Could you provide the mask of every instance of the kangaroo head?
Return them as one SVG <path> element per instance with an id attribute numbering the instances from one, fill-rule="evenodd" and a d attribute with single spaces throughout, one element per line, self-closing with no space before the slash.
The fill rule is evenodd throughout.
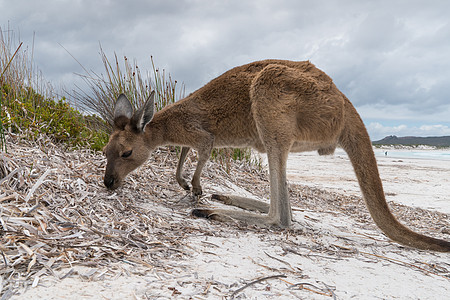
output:
<path id="1" fill-rule="evenodd" d="M 114 131 L 110 136 L 109 141 L 104 150 L 107 160 L 104 182 L 105 186 L 109 189 L 114 189 L 118 187 L 126 176 L 129 173 L 145 162 L 148 158 L 151 150 L 146 144 L 147 138 L 145 132 L 146 125 L 152 120 L 154 112 L 154 91 L 140 109 L 133 113 L 133 108 L 130 102 L 125 95 L 121 94 L 117 99 L 114 112 Z"/>

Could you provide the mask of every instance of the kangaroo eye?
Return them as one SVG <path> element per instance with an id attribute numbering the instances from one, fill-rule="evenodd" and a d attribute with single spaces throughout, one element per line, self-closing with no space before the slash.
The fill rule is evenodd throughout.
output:
<path id="1" fill-rule="evenodd" d="M 129 157 L 132 153 L 132 150 L 130 150 L 125 152 L 121 155 L 123 158 L 125 158 Z"/>

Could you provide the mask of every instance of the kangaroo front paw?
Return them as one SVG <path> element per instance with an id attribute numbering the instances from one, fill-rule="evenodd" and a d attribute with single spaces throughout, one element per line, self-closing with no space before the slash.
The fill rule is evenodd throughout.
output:
<path id="1" fill-rule="evenodd" d="M 190 187 L 188 183 L 182 178 L 177 178 L 177 181 L 181 187 L 185 190 L 189 191 L 190 189 Z"/>
<path id="2" fill-rule="evenodd" d="M 193 185 L 192 192 L 194 196 L 201 196 L 202 194 L 202 190 L 201 186 L 195 187 Z"/>
<path id="3" fill-rule="evenodd" d="M 186 182 L 182 183 L 184 184 L 180 184 L 183 189 L 187 191 L 191 191 L 189 190 L 191 189 L 188 183 Z"/>

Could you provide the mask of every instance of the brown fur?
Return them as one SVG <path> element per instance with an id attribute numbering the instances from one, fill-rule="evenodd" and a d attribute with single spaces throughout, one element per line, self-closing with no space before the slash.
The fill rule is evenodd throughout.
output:
<path id="1" fill-rule="evenodd" d="M 261 152 L 266 152 L 268 157 L 270 182 L 270 205 L 255 200 L 232 196 L 214 196 L 217 200 L 249 210 L 257 210 L 266 214 L 212 209 L 195 209 L 193 215 L 226 221 L 231 218 L 258 224 L 270 224 L 286 227 L 291 225 L 292 214 L 288 196 L 286 176 L 286 162 L 289 152 L 317 150 L 321 155 L 332 154 L 339 144 L 349 155 L 370 213 L 376 223 L 384 233 L 397 242 L 416 248 L 450 252 L 450 243 L 415 233 L 399 223 L 391 213 L 386 202 L 370 140 L 363 123 L 350 101 L 339 91 L 328 76 L 310 63 L 275 60 L 264 60 L 234 68 L 215 79 L 187 97 L 153 115 L 153 103 L 152 98 L 134 115 L 127 99 L 122 96 L 118 99 L 115 115 L 118 125 L 105 149 L 108 162 L 105 175 L 105 185 L 110 189 L 116 188 L 128 173 L 143 163 L 158 145 L 179 145 L 183 147 L 176 175 L 177 180 L 182 187 L 189 190 L 189 185 L 181 176 L 184 159 L 190 148 L 197 149 L 199 159 L 192 181 L 192 192 L 196 195 L 201 194 L 200 175 L 213 147 L 251 147 Z"/>

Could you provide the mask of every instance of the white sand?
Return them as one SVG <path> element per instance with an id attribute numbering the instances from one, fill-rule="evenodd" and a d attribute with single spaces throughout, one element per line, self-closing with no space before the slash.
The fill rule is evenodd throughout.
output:
<path id="1" fill-rule="evenodd" d="M 42 278 L 35 287 L 12 299 L 229 299 L 233 291 L 258 278 L 280 274 L 287 275 L 282 279 L 271 279 L 249 286 L 236 295 L 236 299 L 329 299 L 333 297 L 319 294 L 332 290 L 336 299 L 448 299 L 450 291 L 450 255 L 446 253 L 435 253 L 405 248 L 391 242 L 373 225 L 356 220 L 353 216 L 337 212 L 294 211 L 294 230 L 283 230 L 256 228 L 252 227 L 246 230 L 206 220 L 194 219 L 188 215 L 189 209 L 172 211 L 156 203 L 148 203 L 152 209 L 170 213 L 173 221 L 189 221 L 193 227 L 199 227 L 199 233 L 183 237 L 186 255 L 184 260 L 162 261 L 164 268 L 149 269 L 124 263 L 100 268 L 92 275 L 90 269 L 74 268 L 77 272 L 62 281 L 53 277 Z M 391 158 L 393 157 L 378 157 L 382 177 L 389 200 L 450 213 L 449 162 L 425 160 Z M 322 157 L 309 153 L 294 155 L 289 160 L 289 180 L 334 190 L 344 193 L 360 194 L 349 160 L 339 150 L 334 157 Z M 249 194 L 230 182 L 221 182 L 219 186 L 213 179 L 203 177 L 204 189 L 208 193 L 225 191 L 243 194 Z M 107 276 L 110 268 L 122 270 L 119 275 Z M 305 283 L 305 289 L 288 288 L 295 283 Z M 444 234 L 443 238 L 450 239 L 449 235 Z M 352 249 L 347 251 L 340 247 Z M 61 275 L 68 271 L 62 270 Z"/>
<path id="2" fill-rule="evenodd" d="M 375 149 L 380 175 L 382 179 L 387 200 L 410 206 L 434 210 L 450 214 L 450 160 L 436 160 L 442 154 L 450 154 L 450 150 L 407 150 L 385 149 Z M 291 154 L 288 163 L 288 177 L 290 181 L 340 192 L 360 195 L 359 186 L 347 155 L 342 149 L 337 149 L 334 156 L 320 156 L 315 152 Z M 413 152 L 415 157 L 423 158 L 413 158 L 409 152 Z M 383 155 L 387 150 L 388 156 Z"/>

